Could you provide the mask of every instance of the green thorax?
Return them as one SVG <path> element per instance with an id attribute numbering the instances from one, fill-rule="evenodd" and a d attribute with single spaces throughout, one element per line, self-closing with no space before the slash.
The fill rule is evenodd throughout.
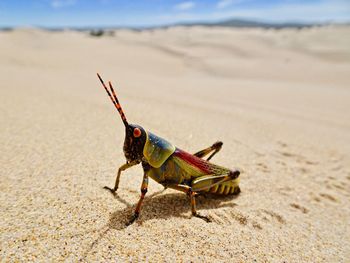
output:
<path id="1" fill-rule="evenodd" d="M 143 154 L 149 164 L 153 167 L 158 168 L 175 152 L 176 147 L 164 139 L 155 135 L 150 132 L 146 132 L 147 136 L 145 146 L 144 144 Z"/>

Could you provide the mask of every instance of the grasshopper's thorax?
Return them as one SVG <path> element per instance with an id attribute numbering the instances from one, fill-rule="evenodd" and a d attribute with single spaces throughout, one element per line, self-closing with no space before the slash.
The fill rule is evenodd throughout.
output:
<path id="1" fill-rule="evenodd" d="M 143 150 L 147 137 L 145 130 L 140 126 L 138 125 L 129 124 L 126 128 L 126 132 L 123 150 L 127 161 L 133 161 L 137 160 L 141 161 L 143 156 Z"/>

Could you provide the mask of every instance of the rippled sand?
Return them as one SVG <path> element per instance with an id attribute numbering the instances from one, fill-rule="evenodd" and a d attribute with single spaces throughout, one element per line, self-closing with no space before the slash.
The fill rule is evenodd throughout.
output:
<path id="1" fill-rule="evenodd" d="M 122 30 L 97 38 L 82 32 L 48 32 L 32 29 L 20 29 L 10 32 L 0 32 L 0 204 L 1 209 L 0 232 L 0 261 L 32 260 L 39 261 L 105 261 L 165 261 L 295 262 L 350 262 L 350 27 L 330 26 L 299 30 L 226 29 L 214 28 L 174 28 L 142 32 Z M 129 227 L 125 226 L 139 198 L 142 175 L 142 167 L 135 167 L 123 173 L 117 198 L 101 188 L 106 185 L 113 186 L 117 168 L 125 162 L 122 150 L 124 131 L 120 118 L 96 78 L 97 70 L 107 80 L 113 81 L 128 119 L 163 137 L 189 152 L 196 152 L 221 139 L 224 143 L 222 150 L 212 160 L 219 165 L 241 168 L 241 193 L 238 197 L 212 198 L 198 197 L 197 209 L 212 219 L 212 224 L 191 216 L 189 201 L 185 194 L 170 190 L 162 191 L 162 186 L 152 181 L 139 220 Z"/>

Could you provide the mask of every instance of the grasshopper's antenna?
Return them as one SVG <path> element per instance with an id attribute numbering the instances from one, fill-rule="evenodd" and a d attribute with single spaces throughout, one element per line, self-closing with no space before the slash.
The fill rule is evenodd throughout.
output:
<path id="1" fill-rule="evenodd" d="M 111 83 L 112 82 L 109 82 L 109 86 L 112 92 L 113 96 L 112 98 L 112 96 L 104 82 L 99 74 L 97 72 L 97 75 L 104 88 L 112 101 L 112 102 L 118 111 L 121 117 L 123 122 L 126 127 L 128 126 L 128 123 L 124 113 L 122 109 L 118 99 Z"/>

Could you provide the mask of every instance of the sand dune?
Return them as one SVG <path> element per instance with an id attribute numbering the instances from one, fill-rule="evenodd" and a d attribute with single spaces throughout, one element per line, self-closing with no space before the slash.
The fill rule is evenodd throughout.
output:
<path id="1" fill-rule="evenodd" d="M 350 26 L 330 26 L 298 30 L 278 30 L 181 27 L 140 32 L 124 30 L 115 31 L 113 36 L 92 37 L 84 32 L 50 32 L 33 29 L 20 29 L 9 32 L 0 32 L 0 143 L 1 187 L 0 257 L 2 261 L 32 260 L 101 261 L 107 260 L 158 261 L 284 262 L 348 262 L 350 258 L 350 115 Z M 121 120 L 95 77 L 98 70 L 106 80 L 113 80 L 128 119 L 165 138 L 189 152 L 195 152 L 219 140 L 224 142 L 223 148 L 212 161 L 223 166 L 242 168 L 241 183 L 242 192 L 238 197 L 212 198 L 198 197 L 198 210 L 212 219 L 212 224 L 190 216 L 190 203 L 185 195 L 172 190 L 162 191 L 162 187 L 152 180 L 139 221 L 129 227 L 125 226 L 139 198 L 142 175 L 141 166 L 124 171 L 116 199 L 101 187 L 113 185 L 117 168 L 125 162 L 122 150 L 124 132 Z"/>

